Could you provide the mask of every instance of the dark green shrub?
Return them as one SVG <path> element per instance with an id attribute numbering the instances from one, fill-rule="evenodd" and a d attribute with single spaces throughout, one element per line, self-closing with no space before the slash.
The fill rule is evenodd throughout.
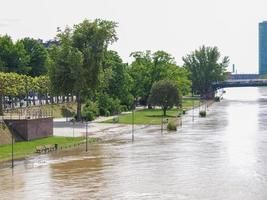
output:
<path id="1" fill-rule="evenodd" d="M 206 111 L 200 111 L 199 113 L 200 117 L 206 117 L 207 114 Z"/>
<path id="2" fill-rule="evenodd" d="M 177 130 L 177 126 L 176 126 L 175 122 L 171 121 L 169 123 L 168 121 L 167 130 L 170 131 L 176 131 Z"/>
<path id="3" fill-rule="evenodd" d="M 83 120 L 90 121 L 94 120 L 96 117 L 96 116 L 93 112 L 89 110 L 90 111 L 83 112 L 82 115 Z"/>
<path id="4" fill-rule="evenodd" d="M 98 98 L 98 103 L 100 111 L 100 115 L 104 115 L 105 116 L 107 115 L 107 111 L 109 111 L 109 115 L 112 114 L 112 115 L 117 114 L 119 114 L 121 112 L 121 108 L 120 101 L 119 99 L 114 99 L 110 97 L 106 94 L 100 94 Z"/>
<path id="5" fill-rule="evenodd" d="M 110 113 L 107 109 L 105 116 L 110 116 Z"/>
<path id="6" fill-rule="evenodd" d="M 100 106 L 99 111 L 100 116 L 106 116 L 107 114 L 107 112 L 110 112 L 108 110 L 102 107 L 101 108 Z"/>
<path id="7" fill-rule="evenodd" d="M 90 121 L 94 120 L 98 115 L 99 117 L 99 110 L 97 102 L 87 101 L 87 102 L 83 108 L 82 112 L 82 116 L 84 120 Z"/>
<path id="8" fill-rule="evenodd" d="M 113 117 L 112 121 L 114 122 L 112 123 L 118 123 L 119 121 L 119 117 Z"/>
<path id="9" fill-rule="evenodd" d="M 220 102 L 220 98 L 221 97 L 217 96 L 215 97 L 214 98 L 215 103 L 216 102 Z"/>
<path id="10" fill-rule="evenodd" d="M 110 98 L 111 100 L 110 108 L 109 109 L 110 113 L 112 113 L 112 115 L 119 114 L 121 112 L 121 108 L 120 101 L 118 99 L 114 99 Z"/>
<path id="11" fill-rule="evenodd" d="M 184 108 L 182 112 L 184 114 L 186 114 L 186 110 Z"/>
<path id="12" fill-rule="evenodd" d="M 121 105 L 121 109 L 120 107 L 121 112 L 127 112 L 128 111 L 128 107 L 125 105 Z"/>

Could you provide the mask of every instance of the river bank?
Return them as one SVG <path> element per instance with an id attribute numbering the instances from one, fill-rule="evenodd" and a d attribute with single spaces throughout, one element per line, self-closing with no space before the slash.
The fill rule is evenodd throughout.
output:
<path id="1" fill-rule="evenodd" d="M 74 146 L 75 142 L 79 143 L 83 141 L 86 135 L 86 123 L 76 123 L 68 121 L 64 118 L 59 119 L 54 119 L 54 126 L 53 130 L 55 138 L 47 138 L 39 140 L 28 142 L 19 142 L 15 144 L 15 156 L 14 158 L 19 160 L 34 156 L 38 156 L 38 154 L 35 154 L 36 146 L 40 145 L 51 144 L 55 144 L 57 143 L 63 146 L 66 145 Z M 88 123 L 88 135 L 89 141 L 98 142 L 105 142 L 115 140 L 119 136 L 125 134 L 131 134 L 133 126 L 129 124 L 111 123 L 103 123 L 107 118 L 102 118 Z M 148 132 L 157 130 L 161 130 L 161 126 L 158 124 L 134 124 L 134 131 L 139 131 Z M 7 161 L 11 161 L 11 145 L 2 145 L 0 148 L 0 162 Z M 193 108 L 188 106 L 187 110 L 187 114 L 183 117 L 188 119 L 188 115 L 192 115 L 190 113 Z M 200 106 L 204 109 L 203 104 L 193 104 L 195 109 Z M 163 128 L 165 132 L 167 124 L 164 124 Z M 176 114 L 178 111 L 171 111 Z M 129 140 L 131 137 L 129 135 Z"/>

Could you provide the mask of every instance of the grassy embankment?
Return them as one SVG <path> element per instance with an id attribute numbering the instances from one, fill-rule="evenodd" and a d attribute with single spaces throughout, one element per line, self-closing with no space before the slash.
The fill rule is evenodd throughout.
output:
<path id="1" fill-rule="evenodd" d="M 59 148 L 76 144 L 84 141 L 85 139 L 82 137 L 76 138 L 64 137 L 60 137 L 52 136 L 50 137 L 31 141 L 21 142 L 16 142 L 14 145 L 14 158 L 17 159 L 22 159 L 26 157 L 27 156 L 34 154 L 36 150 L 36 146 L 52 144 L 58 144 Z M 2 161 L 6 161 L 11 160 L 11 150 L 12 144 L 7 144 L 9 145 L 0 145 L 0 162 Z M 88 138 L 90 144 L 91 143 L 96 142 L 96 138 Z"/>
<path id="2" fill-rule="evenodd" d="M 146 124 L 157 125 L 161 124 L 162 120 L 162 116 L 163 112 L 161 109 L 143 109 L 145 110 L 136 111 L 134 114 L 134 123 L 137 124 Z M 192 108 L 194 105 L 195 107 L 197 106 L 201 103 L 199 99 L 195 99 L 185 98 L 187 99 L 183 99 L 183 109 L 188 110 Z M 131 124 L 132 122 L 132 113 L 128 114 L 125 114 L 119 115 L 118 123 L 125 124 Z M 177 108 L 175 108 L 167 111 L 167 115 L 165 118 L 171 119 L 175 119 L 177 116 L 179 111 L 180 113 L 182 112 L 181 110 L 177 110 Z M 109 119 L 109 120 L 104 121 L 104 123 L 113 123 L 113 119 Z"/>

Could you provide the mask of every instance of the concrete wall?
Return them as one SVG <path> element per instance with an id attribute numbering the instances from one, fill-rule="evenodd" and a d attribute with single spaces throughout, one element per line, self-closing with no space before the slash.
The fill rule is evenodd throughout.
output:
<path id="1" fill-rule="evenodd" d="M 17 137 L 15 138 L 18 140 L 23 140 L 27 141 L 42 138 L 48 137 L 53 135 L 53 118 L 41 118 L 37 119 L 11 119 L 5 120 L 6 123 L 13 132 Z"/>
<path id="2" fill-rule="evenodd" d="M 12 137 L 10 132 L 8 128 L 9 127 L 7 127 L 2 123 L 0 123 L 0 145 L 9 144 L 10 144 L 12 140 L 11 139 Z"/>

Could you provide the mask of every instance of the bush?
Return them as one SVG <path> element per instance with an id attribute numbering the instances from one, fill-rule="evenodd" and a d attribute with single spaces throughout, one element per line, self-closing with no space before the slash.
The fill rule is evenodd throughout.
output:
<path id="1" fill-rule="evenodd" d="M 111 100 L 110 108 L 109 109 L 110 113 L 112 113 L 112 115 L 119 114 L 121 112 L 121 108 L 120 101 L 118 99 L 114 99 L 110 98 Z"/>
<path id="2" fill-rule="evenodd" d="M 171 121 L 169 123 L 168 121 L 167 130 L 170 131 L 176 131 L 177 130 L 177 126 L 176 126 L 175 122 Z"/>
<path id="3" fill-rule="evenodd" d="M 214 98 L 215 103 L 216 102 L 220 102 L 220 98 L 221 97 L 217 96 L 215 97 Z"/>
<path id="4" fill-rule="evenodd" d="M 207 114 L 206 111 L 200 111 L 199 113 L 200 117 L 206 117 Z"/>
<path id="5" fill-rule="evenodd" d="M 182 112 L 184 114 L 186 114 L 186 110 L 184 108 Z"/>
<path id="6" fill-rule="evenodd" d="M 110 97 L 106 94 L 100 94 L 98 98 L 98 102 L 100 114 L 104 116 L 112 114 L 112 115 L 117 114 L 118 114 L 122 111 L 121 110 L 120 100 L 116 99 L 114 99 Z"/>
<path id="7" fill-rule="evenodd" d="M 125 105 L 121 105 L 121 109 L 120 107 L 121 112 L 127 112 L 128 111 L 128 107 Z"/>
<path id="8" fill-rule="evenodd" d="M 95 119 L 96 117 L 96 116 L 93 112 L 89 110 L 90 111 L 83 112 L 82 114 L 82 118 L 87 121 L 91 121 Z"/>
<path id="9" fill-rule="evenodd" d="M 84 120 L 92 121 L 93 120 L 98 116 L 99 116 L 99 110 L 97 102 L 87 101 L 87 102 L 83 108 L 82 112 L 82 116 Z"/>
<path id="10" fill-rule="evenodd" d="M 110 116 L 110 113 L 107 109 L 105 116 Z"/>
<path id="11" fill-rule="evenodd" d="M 107 114 L 107 112 L 110 112 L 108 110 L 102 107 L 101 108 L 100 106 L 99 111 L 100 116 L 106 116 Z"/>

